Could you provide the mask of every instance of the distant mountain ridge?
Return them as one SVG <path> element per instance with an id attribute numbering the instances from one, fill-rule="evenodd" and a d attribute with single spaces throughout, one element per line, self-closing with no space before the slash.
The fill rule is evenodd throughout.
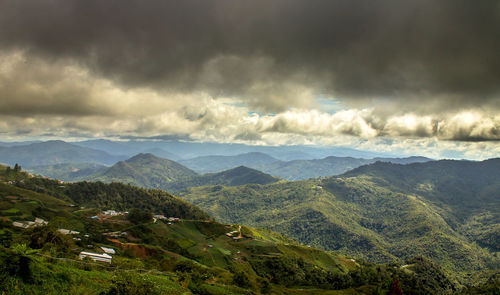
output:
<path id="1" fill-rule="evenodd" d="M 74 181 L 83 180 L 87 177 L 101 172 L 109 168 L 110 167 L 94 163 L 62 163 L 64 164 L 46 165 L 30 167 L 25 170 L 36 175 L 42 175 L 53 179 L 57 179 L 65 181 Z"/>
<path id="2" fill-rule="evenodd" d="M 301 159 L 314 159 L 323 158 L 332 155 L 343 157 L 371 158 L 376 157 L 390 157 L 392 154 L 359 150 L 345 147 L 307 146 L 258 146 L 230 143 L 200 142 L 186 141 L 169 138 L 155 138 L 157 139 L 145 140 L 115 141 L 101 139 L 73 142 L 72 144 L 105 151 L 111 154 L 126 155 L 130 156 L 154 148 L 159 148 L 174 154 L 184 159 L 189 159 L 202 156 L 220 155 L 227 156 L 231 156 L 254 152 L 264 153 L 282 161 L 287 161 Z"/>
<path id="3" fill-rule="evenodd" d="M 67 163 L 96 163 L 108 165 L 123 159 L 123 157 L 115 155 L 111 155 L 103 151 L 93 149 L 79 146 L 58 140 L 53 141 L 39 142 L 23 145 L 19 145 L 8 147 L 0 147 L 0 162 L 12 165 L 16 163 L 26 167 Z"/>
<path id="4" fill-rule="evenodd" d="M 138 186 L 148 188 L 157 188 L 169 191 L 174 192 L 193 186 L 216 185 L 227 185 L 232 186 L 246 184 L 266 184 L 279 181 L 279 178 L 274 177 L 259 171 L 242 166 L 218 173 L 200 175 L 186 167 L 176 162 L 167 159 L 163 159 L 150 154 L 139 154 L 125 161 L 121 161 L 109 168 L 96 174 L 87 176 L 84 179 L 95 181 L 128 183 Z"/>
<path id="5" fill-rule="evenodd" d="M 218 172 L 239 166 L 244 166 L 261 171 L 268 174 L 288 180 L 297 180 L 329 176 L 340 174 L 363 165 L 370 164 L 379 161 L 389 162 L 403 164 L 432 161 L 432 159 L 414 156 L 405 158 L 378 158 L 368 159 L 348 157 L 342 157 L 330 156 L 322 159 L 302 160 L 282 161 L 263 153 L 247 153 L 234 156 L 207 156 L 199 157 L 187 160 L 181 160 L 180 163 L 199 173 L 209 173 Z"/>
<path id="6" fill-rule="evenodd" d="M 266 154 L 259 152 L 252 152 L 231 156 L 225 156 L 215 155 L 198 157 L 186 160 L 181 160 L 178 162 L 200 173 L 209 173 L 218 172 L 240 166 L 255 167 L 279 161 L 279 160 Z"/>

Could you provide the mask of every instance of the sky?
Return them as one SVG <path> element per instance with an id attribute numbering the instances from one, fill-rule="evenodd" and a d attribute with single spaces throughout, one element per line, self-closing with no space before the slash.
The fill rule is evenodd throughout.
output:
<path id="1" fill-rule="evenodd" d="M 482 159 L 500 156 L 500 2 L 495 0 L 329 0 L 184 0 L 180 1 L 98 0 L 0 0 L 0 141 L 36 139 L 82 139 L 93 138 L 126 139 L 169 138 L 210 142 L 235 142 L 256 145 L 311 145 L 344 146 L 360 149 L 385 152 L 397 151 L 410 155 L 422 155 L 439 158 L 455 153 L 470 159 Z"/>

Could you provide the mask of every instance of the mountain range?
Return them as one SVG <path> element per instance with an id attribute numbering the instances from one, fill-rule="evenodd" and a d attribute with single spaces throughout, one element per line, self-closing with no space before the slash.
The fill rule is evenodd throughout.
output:
<path id="1" fill-rule="evenodd" d="M 370 159 L 347 157 L 342 157 L 330 156 L 322 159 L 302 160 L 282 161 L 263 153 L 254 152 L 232 156 L 204 156 L 186 160 L 181 160 L 178 162 L 200 173 L 217 172 L 239 166 L 246 166 L 288 180 L 297 180 L 335 175 L 340 174 L 360 166 L 373 163 L 380 161 L 401 164 L 417 163 L 430 161 L 433 160 L 425 157 L 389 158 L 374 158 Z"/>
<path id="2" fill-rule="evenodd" d="M 399 278 L 413 282 L 404 281 L 405 294 L 411 294 L 412 290 L 437 290 L 442 294 L 448 294 L 470 284 L 490 281 L 496 286 L 495 272 L 500 268 L 500 211 L 499 192 L 500 159 L 492 159 L 480 162 L 445 160 L 406 164 L 397 164 L 379 161 L 358 167 L 339 175 L 295 181 L 286 181 L 247 167 L 241 166 L 220 172 L 201 175 L 178 163 L 149 154 L 139 154 L 127 160 L 121 161 L 110 167 L 84 164 L 63 164 L 44 167 L 49 171 L 62 170 L 88 180 L 103 182 L 83 182 L 62 184 L 58 181 L 28 176 L 18 177 L 19 172 L 5 172 L 5 182 L 14 183 L 19 189 L 0 183 L 1 214 L 17 218 L 34 214 L 60 223 L 60 217 L 72 219 L 65 226 L 78 224 L 75 217 L 94 213 L 96 209 L 76 211 L 77 215 L 50 206 L 57 201 L 36 207 L 12 199 L 21 197 L 27 200 L 35 197 L 44 202 L 51 196 L 84 208 L 97 208 L 123 210 L 138 208 L 193 218 L 209 219 L 209 215 L 218 222 L 247 225 L 265 230 L 251 230 L 251 240 L 262 236 L 274 243 L 279 240 L 285 246 L 266 244 L 237 250 L 248 255 L 245 261 L 254 261 L 243 271 L 250 279 L 256 274 L 267 278 L 278 287 L 301 284 L 311 287 L 328 286 L 340 286 L 326 283 L 307 285 L 300 269 L 307 269 L 304 275 L 325 266 L 324 262 L 313 262 L 318 255 L 307 251 L 307 247 L 288 249 L 297 242 L 266 231 L 278 232 L 308 246 L 325 250 L 337 261 L 357 261 L 362 272 L 385 272 L 396 266 Z M 205 245 L 214 245 L 218 252 L 197 249 L 202 240 L 195 228 L 212 228 L 213 221 L 206 223 L 185 224 L 176 243 L 157 238 L 157 234 L 171 236 L 156 226 L 133 230 L 133 238 L 122 243 L 135 243 L 139 240 L 152 249 L 162 248 L 204 263 L 212 259 L 226 262 L 214 262 L 209 267 L 228 267 L 233 272 L 235 265 L 228 266 L 227 259 L 215 253 L 226 253 L 227 244 L 216 244 L 225 235 L 222 231 Z M 372 281 L 371 274 L 349 274 L 350 279 L 320 275 L 326 281 L 358 280 L 360 275 L 369 277 L 359 287 L 370 284 L 384 288 L 380 277 Z M 160 188 L 177 193 L 192 206 L 165 192 L 155 189 L 146 190 L 120 183 L 128 183 L 148 188 Z M 365 260 L 383 265 L 365 267 Z M 357 290 L 351 294 L 368 292 L 373 293 L 375 289 Z M 397 159 L 403 163 L 426 159 Z M 78 229 L 87 230 L 83 225 Z M 192 244 L 186 240 L 197 241 Z"/>
<path id="3" fill-rule="evenodd" d="M 144 153 L 154 148 L 158 148 L 173 154 L 183 159 L 188 159 L 203 156 L 210 156 L 214 155 L 229 156 L 255 152 L 264 153 L 280 160 L 287 161 L 301 159 L 315 159 L 322 158 L 333 155 L 343 157 L 357 157 L 362 158 L 385 157 L 395 157 L 396 155 L 377 152 L 358 150 L 345 147 L 329 147 L 307 146 L 296 145 L 294 146 L 256 146 L 241 144 L 233 144 L 206 142 L 196 142 L 173 139 L 166 138 L 166 139 L 159 138 L 154 140 L 138 140 L 114 141 L 101 139 L 73 142 L 71 144 L 104 151 L 111 154 L 126 155 L 129 157 L 139 153 Z"/>
<path id="4" fill-rule="evenodd" d="M 256 170 L 241 166 L 217 173 L 212 173 L 200 175 L 186 167 L 176 162 L 167 159 L 163 159 L 150 154 L 139 154 L 125 161 L 121 161 L 108 168 L 99 168 L 99 172 L 82 177 L 76 178 L 82 180 L 101 181 L 107 183 L 116 182 L 127 183 L 146 188 L 157 188 L 175 192 L 189 187 L 209 185 L 226 185 L 230 186 L 248 184 L 266 184 L 278 181 L 279 179 Z"/>
<path id="5" fill-rule="evenodd" d="M 266 185 L 248 185 L 229 187 L 220 186 L 194 187 L 182 192 L 182 197 L 206 210 L 217 220 L 233 223 L 242 223 L 257 227 L 267 228 L 294 238 L 302 243 L 328 250 L 333 250 L 379 262 L 401 261 L 417 254 L 431 258 L 450 271 L 461 274 L 481 269 L 498 269 L 500 265 L 498 256 L 500 243 L 500 200 L 498 194 L 500 190 L 500 159 L 493 159 L 481 162 L 444 160 L 404 165 L 380 162 L 360 167 L 338 176 L 290 182 L 279 182 Z"/>

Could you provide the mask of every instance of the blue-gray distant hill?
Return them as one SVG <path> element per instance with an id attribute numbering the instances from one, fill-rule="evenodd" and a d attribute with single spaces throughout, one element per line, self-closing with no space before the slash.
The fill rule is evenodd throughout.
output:
<path id="1" fill-rule="evenodd" d="M 266 154 L 258 152 L 250 152 L 252 153 L 247 153 L 231 156 L 214 155 L 197 157 L 192 159 L 178 161 L 182 164 L 200 173 L 210 173 L 217 172 L 241 166 L 252 167 L 264 166 L 271 163 L 280 162 L 279 160 Z"/>
<path id="2" fill-rule="evenodd" d="M 50 165 L 66 163 L 95 163 L 107 165 L 113 164 L 124 158 L 120 156 L 112 155 L 103 151 L 75 145 L 58 140 L 53 141 L 39 142 L 25 145 L 18 145 L 6 147 L 0 147 L 0 163 L 5 163 L 11 165 L 17 163 L 24 167 L 29 167 L 45 165 Z"/>
<path id="3" fill-rule="evenodd" d="M 246 166 L 263 172 L 275 176 L 288 180 L 297 180 L 329 176 L 340 174 L 363 165 L 374 163 L 378 161 L 389 162 L 399 164 L 405 164 L 431 161 L 432 159 L 421 157 L 395 158 L 378 158 L 368 159 L 348 157 L 340 157 L 332 156 L 320 159 L 306 160 L 281 161 L 264 153 L 247 153 L 234 156 L 206 156 L 180 161 L 179 162 L 199 173 L 219 172 L 228 169 L 240 166 Z"/>
<path id="4" fill-rule="evenodd" d="M 61 180 L 68 182 L 69 181 L 74 181 L 85 180 L 90 176 L 104 171 L 110 167 L 94 163 L 62 163 L 64 164 L 47 165 L 37 166 L 31 167 L 25 170 L 33 174 Z"/>

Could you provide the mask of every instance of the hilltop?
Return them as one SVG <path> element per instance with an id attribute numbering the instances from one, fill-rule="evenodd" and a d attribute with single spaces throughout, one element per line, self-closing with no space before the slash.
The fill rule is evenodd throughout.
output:
<path id="1" fill-rule="evenodd" d="M 125 161 L 121 161 L 102 172 L 88 177 L 89 180 L 97 180 L 105 182 L 117 182 L 128 183 L 139 186 L 149 188 L 163 188 L 170 182 L 186 179 L 196 175 L 197 173 L 174 161 L 157 157 L 151 154 L 138 154 Z"/>
<path id="2" fill-rule="evenodd" d="M 212 185 L 218 185 L 235 186 L 247 184 L 259 184 L 263 185 L 276 182 L 280 180 L 279 178 L 269 175 L 257 170 L 242 166 L 217 173 L 211 173 L 190 177 L 189 179 L 173 182 L 167 185 L 165 189 L 169 191 L 176 192 L 193 187 Z"/>

